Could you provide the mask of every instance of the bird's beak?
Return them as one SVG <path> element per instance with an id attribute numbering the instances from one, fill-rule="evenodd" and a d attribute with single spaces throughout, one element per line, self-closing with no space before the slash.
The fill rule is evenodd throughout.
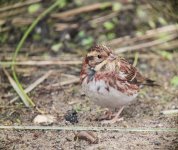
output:
<path id="1" fill-rule="evenodd" d="M 102 67 L 106 64 L 107 64 L 107 60 L 105 60 L 99 64 L 95 66 L 94 70 L 96 71 L 100 71 Z"/>
<path id="2" fill-rule="evenodd" d="M 115 60 L 116 58 L 116 56 L 112 54 L 110 54 L 108 59 L 111 61 Z"/>

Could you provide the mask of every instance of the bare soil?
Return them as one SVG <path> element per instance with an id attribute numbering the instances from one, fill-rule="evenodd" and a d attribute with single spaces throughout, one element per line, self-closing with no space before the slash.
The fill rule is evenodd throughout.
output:
<path id="1" fill-rule="evenodd" d="M 83 94 L 79 83 L 60 86 L 61 81 L 67 81 L 71 77 L 65 77 L 61 75 L 64 74 L 79 76 L 81 65 L 75 65 L 24 66 L 16 66 L 16 71 L 24 89 L 50 70 L 54 71 L 48 78 L 29 93 L 37 107 L 49 114 L 54 116 L 58 119 L 50 126 L 85 126 L 87 127 L 100 126 L 131 128 L 178 128 L 178 115 L 163 115 L 161 111 L 178 109 L 178 88 L 173 86 L 170 81 L 176 75 L 178 75 L 178 69 L 177 36 L 172 41 L 171 48 L 164 49 L 164 45 L 161 44 L 156 47 L 138 49 L 139 55 L 137 66 L 140 71 L 146 76 L 156 81 L 162 87 L 144 87 L 141 91 L 135 102 L 126 107 L 121 115 L 125 120 L 111 125 L 103 125 L 96 119 L 103 114 L 103 110 L 94 104 L 86 97 Z M 166 13 L 161 13 L 168 4 L 167 2 L 156 11 L 145 1 L 130 1 L 122 0 L 123 11 L 113 11 L 113 6 L 108 8 L 100 7 L 96 10 L 91 10 L 86 13 L 80 13 L 71 17 L 61 18 L 52 17 L 52 14 L 64 12 L 74 8 L 80 7 L 85 4 L 90 6 L 93 1 L 81 1 L 83 4 L 78 4 L 79 1 L 67 1 L 65 8 L 60 8 L 44 18 L 35 28 L 26 41 L 17 58 L 17 61 L 36 60 L 82 60 L 82 56 L 93 44 L 116 39 L 121 42 L 111 46 L 116 48 L 141 44 L 163 38 L 163 41 L 168 33 L 161 34 L 156 37 L 152 30 L 153 37 L 145 37 L 131 38 L 137 35 L 145 35 L 146 31 L 168 25 L 178 23 L 173 17 Z M 77 131 L 37 130 L 6 130 L 0 129 L 0 149 L 5 150 L 156 150 L 178 150 L 178 132 L 118 132 L 104 131 L 96 132 L 98 139 L 97 143 L 90 143 L 89 141 L 75 138 Z M 43 11 L 51 5 L 51 1 L 40 2 L 41 9 L 32 15 L 28 11 L 29 5 L 22 5 L 25 7 L 15 14 L 9 14 L 8 11 L 19 11 L 18 7 L 14 9 L 11 5 L 11 10 L 7 9 L 10 4 L 14 4 L 16 1 L 9 0 L 1 2 L 4 4 L 0 7 L 6 7 L 1 23 L 4 30 L 0 34 L 0 61 L 11 61 L 14 51 L 24 32 L 34 19 Z M 0 65 L 0 125 L 15 126 L 34 126 L 33 119 L 40 113 L 34 108 L 25 108 L 20 99 L 11 104 L 9 103 L 16 95 Z M 73 124 L 66 120 L 64 116 L 67 115 L 69 110 L 76 110 L 78 122 Z M 157 50 L 169 50 L 173 58 L 167 59 L 161 55 Z M 133 64 L 134 52 L 128 52 L 121 54 L 125 57 Z M 11 74 L 11 67 L 6 67 L 7 71 Z M 124 36 L 130 36 L 121 40 L 118 39 Z M 63 27 L 65 29 L 58 31 L 56 25 L 60 29 Z M 119 9 L 120 5 L 115 5 Z M 54 86 L 57 82 L 58 86 Z M 74 28 L 70 25 L 73 24 Z"/>
<path id="2" fill-rule="evenodd" d="M 165 132 L 108 132 L 104 131 L 100 132 L 96 132 L 99 139 L 98 144 L 91 144 L 87 141 L 83 140 L 73 140 L 77 131 L 54 131 L 44 130 L 40 131 L 36 130 L 0 130 L 1 137 L 0 138 L 1 143 L 0 146 L 1 149 L 29 149 L 27 150 L 36 149 L 42 150 L 53 149 L 65 149 L 63 150 L 72 149 L 112 149 L 129 150 L 127 149 L 139 150 L 143 149 L 148 150 L 158 149 L 163 150 L 174 150 L 178 149 L 178 140 L 177 133 Z M 160 128 L 173 128 L 177 127 L 177 116 L 163 115 L 161 111 L 177 108 L 178 100 L 177 94 L 177 89 L 171 86 L 169 81 L 176 71 L 178 60 L 176 58 L 171 60 L 153 59 L 144 60 L 140 58 L 138 63 L 138 67 L 146 76 L 151 77 L 157 81 L 162 86 L 159 88 L 150 88 L 146 87 L 142 89 L 136 101 L 125 108 L 122 114 L 125 120 L 109 126 L 118 127 L 132 127 L 136 128 L 141 127 L 151 128 L 155 127 Z M 60 81 L 59 74 L 59 69 L 53 68 L 54 72 L 49 78 L 34 90 L 30 94 L 37 106 L 47 113 L 57 117 L 57 121 L 52 125 L 63 126 L 73 125 L 66 121 L 64 117 L 68 110 L 77 109 L 78 123 L 73 124 L 76 126 L 102 126 L 100 122 L 95 119 L 103 113 L 100 108 L 91 102 L 86 97 L 82 96 L 80 85 L 71 85 L 63 87 L 57 87 L 53 88 L 49 85 Z M 24 108 L 20 105 L 18 100 L 15 104 L 7 107 L 1 107 L 1 124 L 8 125 L 34 125 L 33 120 L 36 115 L 39 114 L 36 110 Z M 32 82 L 46 70 L 52 69 L 49 67 L 38 68 L 35 74 L 30 73 L 27 78 L 22 76 Z M 7 87 L 1 95 L 1 99 L 0 102 L 2 106 L 9 101 L 9 98 L 3 98 L 9 90 Z M 70 69 L 66 73 L 71 71 Z M 4 82 L 7 82 L 6 78 Z"/>

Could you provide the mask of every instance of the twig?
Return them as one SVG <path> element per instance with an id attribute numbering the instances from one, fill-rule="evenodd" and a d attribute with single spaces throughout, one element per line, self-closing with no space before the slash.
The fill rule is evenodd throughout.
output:
<path id="1" fill-rule="evenodd" d="M 162 44 L 166 42 L 170 41 L 176 38 L 178 35 L 176 32 L 175 34 L 173 34 L 166 37 L 168 38 L 164 39 L 159 39 L 152 41 L 139 44 L 131 46 L 123 47 L 119 48 L 114 51 L 117 53 L 121 53 L 129 51 L 133 51 L 142 49 L 150 47 L 157 45 Z"/>
<path id="2" fill-rule="evenodd" d="M 0 108 L 7 109 L 14 108 L 12 109 L 19 108 L 28 108 L 24 106 L 13 105 L 11 106 L 0 106 Z"/>
<path id="3" fill-rule="evenodd" d="M 146 31 L 146 34 L 149 35 L 153 35 L 166 32 L 167 34 L 167 32 L 178 31 L 178 25 L 177 24 L 174 24 L 165 26 L 159 28 Z"/>
<path id="4" fill-rule="evenodd" d="M 164 43 L 160 45 L 154 46 L 153 49 L 166 50 L 168 50 L 178 48 L 178 40 L 174 40 L 167 43 Z"/>
<path id="5" fill-rule="evenodd" d="M 81 82 L 80 81 L 80 79 L 76 77 L 72 79 L 71 79 L 61 82 L 52 84 L 48 86 L 47 87 L 47 88 L 54 87 L 58 87 L 67 85 L 77 83 Z"/>
<path id="6" fill-rule="evenodd" d="M 72 9 L 68 11 L 57 13 L 52 14 L 51 16 L 58 19 L 61 18 L 65 18 L 77 15 L 78 14 L 79 14 L 92 11 L 100 9 L 104 7 L 105 8 L 110 7 L 114 4 L 110 2 L 105 2 L 103 3 L 97 3 L 85 6 L 80 7 L 78 8 Z"/>
<path id="7" fill-rule="evenodd" d="M 47 78 L 49 77 L 47 76 L 50 76 L 52 72 L 53 71 L 48 71 L 47 73 L 42 76 L 33 83 L 23 91 L 25 91 L 25 93 L 29 93 L 31 91 L 41 83 Z M 15 102 L 18 98 L 18 96 L 16 97 L 11 100 L 10 99 L 10 103 L 11 103 Z"/>
<path id="8" fill-rule="evenodd" d="M 27 1 L 26 1 L 22 3 L 23 2 L 16 3 L 12 5 L 9 6 L 9 5 L 5 7 L 0 8 L 0 12 L 7 11 L 13 9 L 14 9 L 25 6 L 40 2 L 43 0 L 29 0 Z"/>
<path id="9" fill-rule="evenodd" d="M 118 12 L 113 12 L 111 13 L 106 15 L 93 19 L 88 22 L 91 24 L 98 24 L 106 21 L 107 20 L 111 19 L 118 15 Z M 129 10 L 134 8 L 133 5 L 125 5 L 127 6 L 122 6 L 121 10 L 119 11 L 122 11 Z"/>
<path id="10" fill-rule="evenodd" d="M 58 31 L 63 31 L 61 30 L 70 29 L 68 28 L 73 29 L 80 27 L 78 26 L 80 25 L 75 23 L 73 24 L 69 23 L 71 24 L 65 23 L 56 23 L 54 26 L 55 30 Z"/>
<path id="11" fill-rule="evenodd" d="M 132 38 L 131 36 L 127 36 L 129 35 L 120 38 L 114 39 L 105 43 L 107 44 L 105 45 L 112 46 L 120 44 L 124 45 L 136 42 L 137 41 L 146 40 L 150 38 L 159 37 L 161 35 L 165 34 L 169 34 L 173 33 L 178 32 L 178 25 L 176 24 L 172 24 L 174 25 L 170 25 L 162 27 L 159 28 L 146 31 L 144 35 L 136 35 L 136 36 Z"/>
<path id="12" fill-rule="evenodd" d="M 178 109 L 174 109 L 176 110 L 166 110 L 161 112 L 162 114 L 167 115 L 173 115 L 178 114 Z"/>
<path id="13" fill-rule="evenodd" d="M 12 25 L 20 27 L 21 26 L 28 25 L 32 23 L 34 19 L 32 18 L 28 18 L 24 19 L 23 17 L 17 17 L 13 19 L 12 20 Z"/>
<path id="14" fill-rule="evenodd" d="M 74 75 L 68 74 L 62 73 L 61 72 L 61 76 L 63 76 L 69 78 L 78 78 Z"/>
<path id="15" fill-rule="evenodd" d="M 113 18 L 118 15 L 118 12 L 114 12 L 100 17 L 95 18 L 89 21 L 90 24 L 98 24 L 106 21 L 107 20 L 111 19 L 112 18 Z"/>
<path id="16" fill-rule="evenodd" d="M 47 50 L 47 48 L 46 47 L 38 46 L 39 47 L 35 47 L 35 51 L 34 52 L 34 47 L 32 48 L 33 47 L 28 48 L 26 47 L 21 50 L 21 54 L 27 52 L 28 51 L 30 56 L 31 55 L 33 54 L 34 56 L 34 54 L 43 52 Z M 14 48 L 6 46 L 2 47 L 0 47 L 0 52 L 8 52 L 9 53 L 14 52 Z M 9 60 L 13 59 L 11 58 L 6 57 L 6 60 L 11 59 Z M 23 57 L 24 59 L 24 54 Z"/>
<path id="17" fill-rule="evenodd" d="M 26 10 L 26 8 L 19 8 L 19 9 L 11 11 L 6 12 L 2 12 L 0 16 L 0 18 L 6 19 L 10 17 L 20 15 L 18 14 L 23 14 Z"/>
<path id="18" fill-rule="evenodd" d="M 82 61 L 59 61 L 50 60 L 46 61 L 26 61 L 12 62 L 0 62 L 0 65 L 13 65 L 11 64 L 18 65 L 25 65 L 29 66 L 27 65 L 32 66 L 30 65 L 35 66 L 39 66 L 54 65 L 78 65 L 82 64 Z"/>
<path id="19" fill-rule="evenodd" d="M 36 106 L 35 105 L 32 100 L 30 103 L 23 94 L 20 89 L 16 83 L 6 70 L 3 68 L 3 70 L 9 81 L 14 89 L 18 94 L 27 108 L 28 107 L 29 107 L 31 103 L 32 106 Z"/>
<path id="20" fill-rule="evenodd" d="M 0 33 L 5 32 L 11 29 L 9 28 L 11 27 L 2 27 L 4 28 L 0 28 Z"/>
<path id="21" fill-rule="evenodd" d="M 78 83 L 80 80 L 80 79 L 76 77 L 76 78 L 65 81 L 61 82 L 60 85 L 62 86 L 74 83 Z"/>
<path id="22" fill-rule="evenodd" d="M 124 132 L 178 132 L 178 128 L 127 128 L 111 127 L 99 127 L 95 126 L 91 127 L 77 126 L 0 126 L 0 129 L 7 129 L 24 130 L 55 130 L 72 131 L 89 131 L 87 130 L 94 131 L 107 131 Z"/>

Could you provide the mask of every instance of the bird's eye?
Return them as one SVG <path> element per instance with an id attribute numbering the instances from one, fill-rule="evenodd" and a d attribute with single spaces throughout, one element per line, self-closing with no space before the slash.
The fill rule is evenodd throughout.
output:
<path id="1" fill-rule="evenodd" d="M 102 59 L 101 55 L 96 56 L 100 59 L 101 57 Z"/>

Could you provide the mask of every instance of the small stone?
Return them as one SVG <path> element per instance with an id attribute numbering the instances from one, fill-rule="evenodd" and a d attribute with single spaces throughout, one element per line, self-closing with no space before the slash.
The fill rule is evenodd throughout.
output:
<path id="1" fill-rule="evenodd" d="M 33 122 L 36 124 L 44 124 L 48 125 L 53 123 L 57 120 L 56 119 L 54 116 L 50 115 L 38 115 L 34 118 Z"/>

